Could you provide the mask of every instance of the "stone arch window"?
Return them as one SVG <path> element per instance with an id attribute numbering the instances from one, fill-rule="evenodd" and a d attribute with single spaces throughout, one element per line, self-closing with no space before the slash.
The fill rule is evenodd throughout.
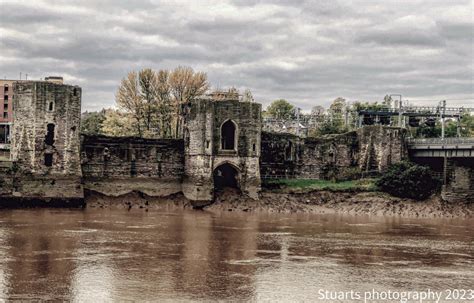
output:
<path id="1" fill-rule="evenodd" d="M 47 133 L 45 137 L 45 144 L 48 145 L 53 145 L 54 143 L 54 137 L 55 125 L 53 123 L 49 123 L 48 125 L 47 123 Z"/>
<path id="2" fill-rule="evenodd" d="M 7 94 L 9 90 L 9 86 L 10 85 L 6 84 L 4 86 L 4 93 Z"/>
<path id="3" fill-rule="evenodd" d="M 237 130 L 237 126 L 232 120 L 228 120 L 222 124 L 221 129 L 221 149 L 224 150 L 235 150 L 236 148 L 237 138 L 236 134 Z"/>

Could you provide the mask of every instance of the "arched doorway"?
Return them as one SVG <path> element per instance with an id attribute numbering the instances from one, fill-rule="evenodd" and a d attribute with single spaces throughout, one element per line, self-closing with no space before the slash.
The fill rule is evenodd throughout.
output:
<path id="1" fill-rule="evenodd" d="M 233 121 L 229 120 L 227 120 L 221 127 L 221 149 L 226 150 L 234 150 L 235 148 L 236 130 L 236 126 Z"/>
<path id="2" fill-rule="evenodd" d="M 226 188 L 234 188 L 239 189 L 238 171 L 235 167 L 228 163 L 224 163 L 216 168 L 213 175 L 214 179 L 214 187 L 217 192 Z"/>

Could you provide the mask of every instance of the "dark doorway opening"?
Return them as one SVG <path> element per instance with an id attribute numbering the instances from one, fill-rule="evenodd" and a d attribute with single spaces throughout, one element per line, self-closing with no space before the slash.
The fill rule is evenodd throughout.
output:
<path id="1" fill-rule="evenodd" d="M 47 133 L 45 137 L 45 144 L 48 145 L 53 145 L 54 143 L 54 135 L 55 125 L 51 123 L 49 124 L 47 124 Z"/>
<path id="2" fill-rule="evenodd" d="M 234 150 L 235 148 L 235 137 L 236 127 L 234 123 L 230 120 L 229 120 L 223 124 L 221 128 L 221 141 L 222 139 L 221 145 L 223 150 Z"/>
<path id="3" fill-rule="evenodd" d="M 53 154 L 47 153 L 45 154 L 44 155 L 44 162 L 45 166 L 50 167 L 52 166 L 53 162 Z"/>
<path id="4" fill-rule="evenodd" d="M 221 165 L 214 170 L 214 187 L 217 192 L 226 188 L 234 188 L 239 189 L 238 177 L 238 173 L 237 169 L 227 163 L 222 165 Z"/>

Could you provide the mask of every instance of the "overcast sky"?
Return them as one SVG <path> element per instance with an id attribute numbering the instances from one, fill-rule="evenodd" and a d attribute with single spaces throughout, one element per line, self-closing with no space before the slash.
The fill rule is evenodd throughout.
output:
<path id="1" fill-rule="evenodd" d="M 20 71 L 35 80 L 50 75 L 62 75 L 67 83 L 79 85 L 83 88 L 83 110 L 95 110 L 114 105 L 114 95 L 121 78 L 129 71 L 147 67 L 159 69 L 185 65 L 207 73 L 213 87 L 224 88 L 234 86 L 240 89 L 249 88 L 257 101 L 266 104 L 277 98 L 284 98 L 305 109 L 315 105 L 326 106 L 339 95 L 349 100 L 377 101 L 382 99 L 385 94 L 403 94 L 403 98 L 419 104 L 428 104 L 446 98 L 449 105 L 474 106 L 473 0 L 456 0 L 428 1 L 408 0 L 384 1 L 209 0 L 165 1 L 143 0 L 92 0 L 76 1 L 44 0 L 12 1 L 0 0 L 0 77 L 18 79 Z"/>

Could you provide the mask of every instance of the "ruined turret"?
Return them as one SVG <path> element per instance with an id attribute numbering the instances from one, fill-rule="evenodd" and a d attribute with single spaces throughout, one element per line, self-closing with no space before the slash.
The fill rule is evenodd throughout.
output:
<path id="1" fill-rule="evenodd" d="M 80 139 L 81 93 L 81 87 L 45 81 L 22 81 L 14 84 L 14 122 L 12 132 L 12 159 L 18 171 L 17 190 L 16 196 L 32 198 L 83 198 L 81 183 Z"/>
<path id="2" fill-rule="evenodd" d="M 188 199 L 195 201 L 196 205 L 208 203 L 213 200 L 215 192 L 226 187 L 237 187 L 244 194 L 257 199 L 260 188 L 260 172 L 259 165 L 261 134 L 261 104 L 250 102 L 241 102 L 236 98 L 226 97 L 220 94 L 218 99 L 213 96 L 202 97 L 194 100 L 185 105 L 184 112 L 185 125 L 184 130 L 185 158 L 185 168 L 183 184 L 183 192 Z"/>

